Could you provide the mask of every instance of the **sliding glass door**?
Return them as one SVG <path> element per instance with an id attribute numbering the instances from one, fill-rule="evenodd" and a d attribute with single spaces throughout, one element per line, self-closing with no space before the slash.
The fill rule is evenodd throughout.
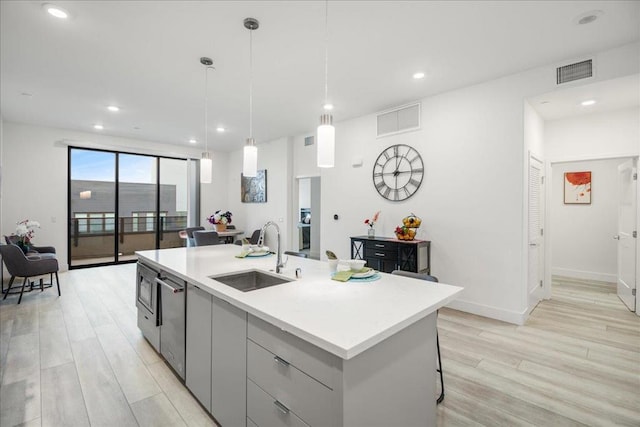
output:
<path id="1" fill-rule="evenodd" d="M 197 214 L 193 208 L 189 209 L 198 190 L 193 171 L 196 161 L 125 153 L 69 148 L 69 253 L 70 267 L 116 263 L 136 260 L 135 251 L 160 248 L 182 247 L 186 243 L 179 235 L 179 231 L 187 227 L 188 219 L 197 224 Z"/>
<path id="2" fill-rule="evenodd" d="M 160 184 L 159 211 L 160 215 L 159 220 L 159 249 L 184 246 L 187 242 L 179 236 L 180 230 L 184 230 L 187 226 L 189 210 L 188 205 L 190 192 L 189 179 L 189 165 L 187 161 L 175 159 L 164 158 L 160 158 L 160 171 L 159 178 Z"/>
<path id="3" fill-rule="evenodd" d="M 116 239 L 115 218 L 116 192 L 116 153 L 92 150 L 70 149 L 69 156 L 70 169 L 69 180 L 69 254 L 70 266 L 75 266 L 89 264 L 112 263 L 117 260 L 114 252 Z"/>
<path id="4" fill-rule="evenodd" d="M 149 156 L 126 154 L 118 154 L 118 261 L 136 259 L 135 250 L 147 250 L 156 248 L 156 234 L 158 217 L 157 200 L 157 186 L 158 158 Z"/>

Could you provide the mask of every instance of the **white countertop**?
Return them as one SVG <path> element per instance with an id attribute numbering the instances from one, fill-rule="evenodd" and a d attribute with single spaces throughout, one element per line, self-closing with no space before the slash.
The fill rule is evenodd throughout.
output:
<path id="1" fill-rule="evenodd" d="M 208 277 L 255 269 L 275 272 L 276 256 L 236 258 L 241 248 L 236 245 L 217 245 L 212 246 L 142 251 L 136 252 L 142 261 L 174 273 L 204 290 L 288 332 L 344 359 L 350 359 L 448 303 L 461 291 L 461 287 L 424 281 L 383 273 L 379 281 L 359 283 L 333 281 L 330 277 L 328 263 L 291 256 L 282 274 L 295 281 L 244 293 Z M 295 279 L 295 268 L 302 268 L 301 278 Z"/>

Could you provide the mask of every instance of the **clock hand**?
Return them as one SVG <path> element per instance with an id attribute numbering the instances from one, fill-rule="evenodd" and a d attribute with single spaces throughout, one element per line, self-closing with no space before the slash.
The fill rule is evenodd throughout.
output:
<path id="1" fill-rule="evenodd" d="M 409 173 L 411 173 L 411 171 L 409 170 L 405 171 L 398 171 L 382 173 L 382 175 L 391 175 L 396 176 L 400 174 Z"/>

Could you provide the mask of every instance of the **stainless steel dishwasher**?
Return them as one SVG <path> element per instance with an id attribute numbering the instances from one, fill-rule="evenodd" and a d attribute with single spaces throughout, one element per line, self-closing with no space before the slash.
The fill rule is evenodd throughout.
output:
<path id="1" fill-rule="evenodd" d="M 160 329 L 160 352 L 165 359 L 171 366 L 181 379 L 185 380 L 185 293 L 186 281 L 165 272 L 161 272 L 160 277 L 155 279 L 160 286 L 160 313 L 159 317 Z"/>

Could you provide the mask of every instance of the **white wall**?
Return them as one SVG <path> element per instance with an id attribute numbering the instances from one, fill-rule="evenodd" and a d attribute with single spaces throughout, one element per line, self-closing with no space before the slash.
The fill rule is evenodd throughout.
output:
<path id="1" fill-rule="evenodd" d="M 551 242 L 552 248 L 552 270 L 553 274 L 586 279 L 616 282 L 617 266 L 617 246 L 613 237 L 617 232 L 617 166 L 624 162 L 623 158 L 593 161 L 560 163 L 553 165 L 551 220 L 552 234 Z M 592 203 L 588 205 L 564 204 L 563 192 L 564 172 L 592 171 Z"/>
<path id="2" fill-rule="evenodd" d="M 56 246 L 61 269 L 68 269 L 67 248 L 67 228 L 66 224 L 67 208 L 67 145 L 61 140 L 68 140 L 69 144 L 83 147 L 108 149 L 149 154 L 158 154 L 177 157 L 200 157 L 199 150 L 188 147 L 183 148 L 154 142 L 113 137 L 106 135 L 80 132 L 62 129 L 29 125 L 4 121 L 2 131 L 3 142 L 1 154 L 2 172 L 2 208 L 0 230 L 1 235 L 14 233 L 16 222 L 26 218 L 39 221 L 42 228 L 36 231 L 35 243 Z M 223 167 L 226 162 L 214 153 L 214 163 L 218 169 L 218 182 L 226 201 L 226 174 Z M 215 196 L 210 196 L 203 199 L 203 207 L 214 202 Z"/>
<path id="3" fill-rule="evenodd" d="M 320 251 L 322 238 L 321 237 L 321 221 L 314 221 L 314 212 L 321 213 L 322 211 L 322 189 L 320 177 L 314 177 L 310 179 L 311 187 L 311 195 L 310 200 L 312 212 L 312 218 L 310 230 L 310 255 L 316 259 L 320 259 Z M 315 215 L 319 218 L 320 215 Z"/>
<path id="4" fill-rule="evenodd" d="M 242 203 L 240 196 L 241 175 L 242 167 L 242 150 L 235 151 L 229 154 L 228 171 L 228 196 L 225 206 L 220 205 L 215 209 L 229 209 L 234 214 L 233 221 L 237 228 L 245 230 L 246 235 L 250 236 L 254 229 L 259 229 L 268 221 L 273 221 L 277 223 L 281 233 L 281 243 L 284 250 L 298 250 L 297 246 L 291 246 L 290 241 L 292 221 L 298 222 L 300 212 L 293 218 L 292 213 L 292 200 L 291 159 L 291 144 L 289 138 L 282 138 L 277 140 L 258 144 L 258 169 L 267 169 L 267 203 Z M 275 250 L 276 246 L 276 234 L 274 229 L 268 229 L 266 236 L 266 245 Z"/>
<path id="5" fill-rule="evenodd" d="M 311 206 L 311 178 L 300 178 L 299 181 L 299 204 L 298 202 L 299 209 L 309 209 Z"/>
<path id="6" fill-rule="evenodd" d="M 640 148 L 640 108 L 630 108 L 621 110 L 583 115 L 565 119 L 549 121 L 545 122 L 545 149 L 548 161 L 576 160 L 583 159 L 622 156 L 638 153 Z"/>
<path id="7" fill-rule="evenodd" d="M 350 256 L 349 236 L 365 234 L 364 220 L 378 210 L 382 212 L 376 230 L 379 235 L 390 236 L 403 217 L 412 212 L 424 219 L 417 238 L 432 240 L 432 271 L 442 282 L 462 286 L 466 289 L 452 307 L 516 323 L 522 323 L 526 314 L 526 203 L 526 158 L 529 147 L 540 147 L 541 136 L 525 136 L 524 99 L 555 90 L 555 66 L 540 68 L 431 97 L 422 100 L 422 130 L 377 139 L 375 114 L 336 123 L 336 168 L 320 171 L 322 182 L 322 254 L 328 248 L 342 257 Z M 423 157 L 426 173 L 421 187 L 413 197 L 403 202 L 389 202 L 378 195 L 373 186 L 371 174 L 373 163 L 383 149 L 394 144 L 408 144 L 417 149 Z M 638 72 L 638 43 L 595 55 L 599 65 L 598 79 L 607 79 Z M 315 165 L 315 151 L 298 143 L 311 132 L 294 137 L 294 165 L 299 176 L 308 176 L 319 172 Z M 352 167 L 353 157 L 363 157 L 363 167 Z"/>
<path id="8" fill-rule="evenodd" d="M 545 122 L 535 109 L 525 100 L 524 107 L 524 135 L 525 147 L 532 155 L 540 160 L 544 160 L 545 154 L 545 138 L 544 134 L 545 130 Z"/>

